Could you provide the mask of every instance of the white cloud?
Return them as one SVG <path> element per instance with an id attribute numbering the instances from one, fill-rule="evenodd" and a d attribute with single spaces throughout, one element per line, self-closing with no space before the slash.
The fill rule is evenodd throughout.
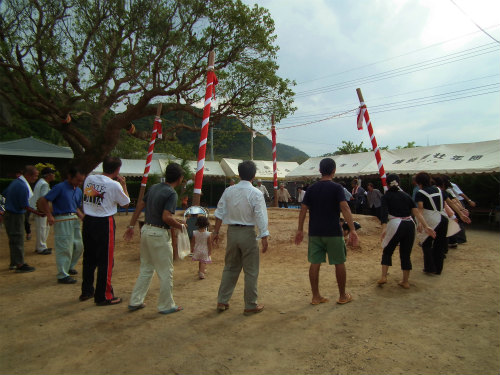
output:
<path id="1" fill-rule="evenodd" d="M 479 141 L 500 138 L 499 90 L 500 76 L 498 68 L 500 47 L 481 31 L 449 1 L 424 0 L 418 1 L 336 1 L 260 0 L 257 4 L 269 9 L 276 25 L 277 42 L 280 47 L 279 55 L 280 75 L 298 81 L 296 104 L 299 108 L 295 115 L 281 122 L 280 126 L 304 123 L 322 118 L 321 114 L 331 113 L 356 108 L 359 104 L 355 89 L 361 88 L 370 113 L 379 145 L 393 148 L 415 141 L 417 145 Z M 292 145 L 314 156 L 334 151 L 344 140 L 370 147 L 370 142 L 366 128 L 363 132 L 357 131 L 354 112 L 350 117 L 327 121 L 312 125 L 278 131 L 278 142 Z M 498 22 L 500 2 L 495 0 L 453 0 L 470 16 L 496 38 L 500 38 L 500 27 L 490 27 Z M 345 82 L 345 88 L 309 96 L 299 95 L 306 90 L 315 90 Z M 378 74 L 403 72 L 413 66 L 421 70 L 393 77 L 379 76 L 380 80 L 372 80 Z M 407 100 L 406 108 L 386 112 L 387 104 Z M 463 51 L 482 45 L 489 45 L 490 51 L 470 50 L 468 55 L 457 55 Z M 471 89 L 489 84 L 492 94 L 471 96 L 486 92 Z M 422 106 L 418 98 L 434 96 L 427 100 L 440 103 Z M 460 95 L 471 97 L 447 101 Z M 435 66 L 441 57 L 441 66 L 431 67 L 432 62 Z"/>

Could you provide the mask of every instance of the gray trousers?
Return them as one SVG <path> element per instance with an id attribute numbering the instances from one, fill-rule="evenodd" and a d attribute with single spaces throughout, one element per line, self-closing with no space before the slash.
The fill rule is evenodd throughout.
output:
<path id="1" fill-rule="evenodd" d="M 257 305 L 257 285 L 259 270 L 259 248 L 254 227 L 248 227 L 228 226 L 227 237 L 227 242 L 225 260 L 225 265 L 223 270 L 221 282 L 218 294 L 218 303 L 228 303 L 232 295 L 242 269 L 244 272 L 244 293 L 245 309 L 254 309 Z"/>
<path id="2" fill-rule="evenodd" d="M 24 221 L 25 215 L 12 213 L 7 211 L 4 216 L 5 227 L 8 237 L 9 241 L 10 255 L 10 266 L 16 266 L 24 264 Z"/>

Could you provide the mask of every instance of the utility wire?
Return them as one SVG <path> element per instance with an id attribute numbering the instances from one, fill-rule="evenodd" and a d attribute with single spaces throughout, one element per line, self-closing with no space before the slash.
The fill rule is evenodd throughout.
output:
<path id="1" fill-rule="evenodd" d="M 431 90 L 462 84 L 464 83 L 476 81 L 494 77 L 499 77 L 500 74 L 496 74 L 488 75 L 474 78 L 466 80 L 449 83 L 425 88 L 417 90 L 408 91 L 399 93 L 393 95 L 378 97 L 370 99 L 370 103 L 372 103 L 371 108 L 374 108 L 373 103 L 379 102 L 382 100 L 403 96 L 410 94 Z M 299 115 L 294 115 L 291 117 L 282 121 L 281 120 L 281 124 L 286 124 L 299 123 L 305 120 L 302 119 L 308 119 L 327 116 L 331 114 L 331 111 L 327 112 L 300 112 L 305 114 Z M 349 108 L 352 104 L 348 104 Z M 337 110 L 341 110 L 340 106 Z M 357 104 L 352 103 L 353 106 Z"/>
<path id="2" fill-rule="evenodd" d="M 371 66 L 396 59 L 402 57 L 431 48 L 457 40 L 480 32 L 481 31 L 475 31 L 470 33 L 459 36 L 442 42 L 437 43 L 415 50 L 409 52 L 372 63 L 371 63 L 354 68 L 350 69 L 337 73 L 332 74 L 301 82 L 297 83 L 297 85 L 313 82 L 319 80 L 323 80 L 335 76 L 342 75 L 349 72 L 362 69 Z M 488 28 L 497 28 L 500 24 L 496 24 Z"/>
<path id="3" fill-rule="evenodd" d="M 497 46 L 491 46 L 492 43 L 489 43 L 490 46 L 484 45 L 476 47 L 463 51 L 405 66 L 379 73 L 371 75 L 318 88 L 299 92 L 294 96 L 298 98 L 329 92 L 352 87 L 352 86 L 375 82 L 381 80 L 391 78 L 437 67 L 490 53 L 499 51 Z"/>
<path id="4" fill-rule="evenodd" d="M 370 107 L 370 113 L 379 113 L 423 106 L 462 99 L 500 92 L 500 88 L 490 87 L 488 86 L 493 86 L 500 87 L 500 83 L 496 83 L 491 85 L 486 85 L 475 88 L 460 90 L 453 92 L 419 98 L 413 100 L 405 101 Z M 280 127 L 276 125 L 276 130 L 282 130 L 309 125 L 329 120 L 349 117 L 352 112 L 357 111 L 357 109 L 347 110 L 338 114 L 325 118 L 319 120 L 302 123 L 294 125 Z M 476 91 L 480 87 L 482 91 L 487 90 L 489 91 L 466 95 L 465 91 Z M 405 105 L 404 103 L 415 101 L 419 101 L 419 104 Z M 431 99 L 444 96 L 446 98 L 435 100 Z M 448 97 L 455 93 L 455 97 Z M 395 105 L 399 103 L 399 106 Z"/>
<path id="5" fill-rule="evenodd" d="M 500 42 L 491 35 L 478 24 L 463 10 L 452 0 L 450 0 L 465 16 L 469 18 L 469 20 L 485 34 L 495 41 L 496 42 L 500 44 Z"/>

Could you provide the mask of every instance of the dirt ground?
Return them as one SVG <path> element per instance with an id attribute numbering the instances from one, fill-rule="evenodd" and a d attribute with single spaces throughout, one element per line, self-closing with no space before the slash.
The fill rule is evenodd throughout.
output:
<path id="1" fill-rule="evenodd" d="M 70 285 L 57 284 L 55 276 L 55 257 L 34 254 L 34 240 L 26 241 L 26 261 L 37 268 L 34 273 L 18 274 L 8 270 L 9 256 L 7 236 L 3 227 L 0 234 L 0 310 L 0 373 L 5 374 L 498 374 L 500 367 L 500 325 L 499 230 L 468 229 L 468 243 L 449 250 L 442 276 L 428 276 L 422 272 L 422 252 L 417 245 L 412 252 L 413 270 L 410 279 L 411 289 L 405 290 L 397 285 L 401 275 L 398 256 L 394 256 L 388 283 L 382 287 L 376 285 L 380 270 L 380 226 L 373 217 L 354 216 L 362 226 L 360 232 L 360 249 L 348 249 L 347 270 L 347 291 L 353 295 L 354 302 L 344 305 L 335 304 L 338 295 L 333 266 L 323 265 L 320 277 L 320 290 L 331 302 L 315 306 L 310 305 L 311 295 L 308 278 L 307 241 L 296 247 L 292 242 L 298 216 L 298 209 L 269 209 L 270 229 L 269 252 L 261 256 L 258 300 L 266 306 L 261 315 L 243 316 L 243 276 L 239 281 L 228 311 L 218 314 L 215 310 L 217 292 L 223 266 L 225 238 L 215 252 L 205 281 L 197 279 L 197 263 L 187 260 L 175 261 L 174 292 L 175 302 L 185 308 L 182 312 L 164 316 L 157 313 L 158 280 L 155 276 L 146 300 L 147 308 L 131 313 L 127 311 L 127 304 L 139 270 L 139 237 L 127 244 L 121 237 L 131 216 L 117 215 L 117 234 L 113 286 L 116 294 L 125 300 L 118 306 L 96 307 L 92 301 L 79 302 L 80 284 Z M 54 244 L 51 231 L 49 245 Z"/>

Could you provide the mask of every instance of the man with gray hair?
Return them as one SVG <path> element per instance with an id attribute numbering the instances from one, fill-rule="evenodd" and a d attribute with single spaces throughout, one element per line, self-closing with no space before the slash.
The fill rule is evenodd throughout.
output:
<path id="1" fill-rule="evenodd" d="M 49 255 L 52 253 L 52 249 L 47 247 L 46 241 L 51 227 L 48 225 L 46 216 L 35 216 L 35 226 L 36 236 L 35 253 L 43 255 Z M 41 170 L 41 178 L 36 183 L 33 192 L 33 196 L 30 200 L 30 206 L 35 210 L 38 199 L 49 193 L 50 189 L 49 183 L 55 179 L 55 170 L 49 167 L 46 167 Z"/>
<path id="2" fill-rule="evenodd" d="M 257 240 L 262 239 L 262 252 L 266 253 L 268 246 L 267 237 L 269 236 L 267 211 L 263 194 L 251 184 L 256 172 L 256 164 L 251 161 L 244 161 L 238 165 L 240 179 L 239 183 L 226 189 L 218 203 L 215 213 L 216 222 L 213 234 L 213 240 L 217 245 L 219 237 L 219 231 L 222 224 L 228 224 L 225 264 L 218 294 L 217 309 L 221 313 L 229 308 L 229 301 L 232 295 L 241 271 L 243 269 L 245 276 L 244 299 L 245 303 L 244 314 L 249 315 L 261 312 L 265 306 L 257 303 L 257 283 L 259 271 L 259 249 Z M 259 236 L 256 235 L 255 226 L 259 228 Z"/>

